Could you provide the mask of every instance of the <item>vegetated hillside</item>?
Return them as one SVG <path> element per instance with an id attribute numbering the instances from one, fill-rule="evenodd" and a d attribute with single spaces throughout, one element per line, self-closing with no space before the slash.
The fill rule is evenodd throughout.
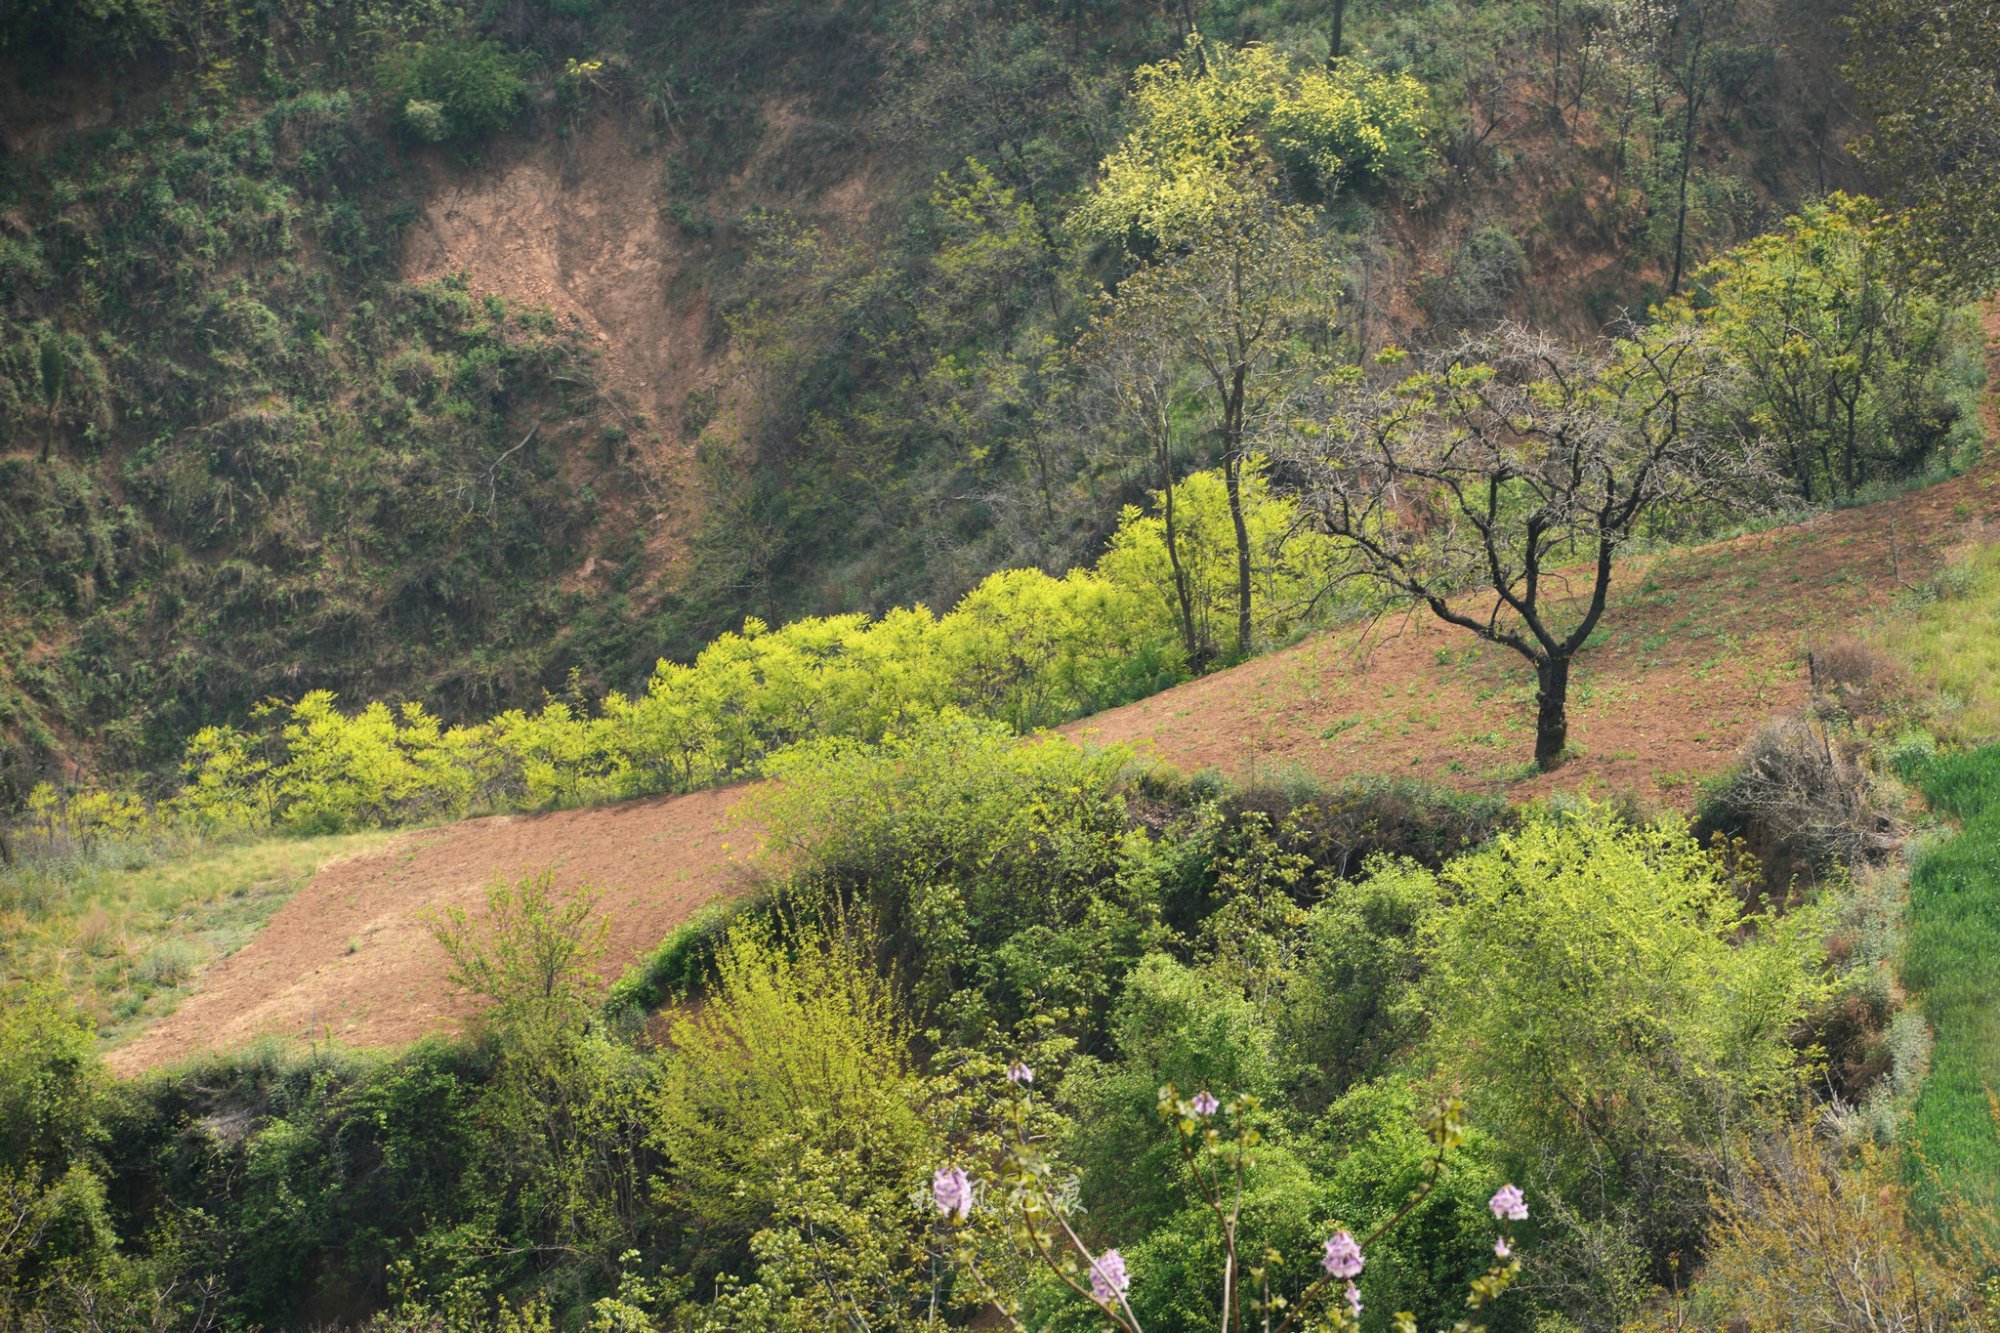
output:
<path id="1" fill-rule="evenodd" d="M 622 687 L 740 618 L 951 600 L 993 567 L 1084 559 L 1146 482 L 1092 429 L 1066 349 L 1124 260 L 1067 222 L 1124 123 L 1131 72 L 1180 50 L 1190 22 L 1222 45 L 1266 40 L 1308 62 L 1331 54 L 1333 7 L 947 4 L 711 5 L 371 3 L 337 11 L 149 0 L 121 7 L 24 6 L 0 33 L 0 524 L 0 718 L 7 801 L 79 762 L 101 772 L 166 762 L 189 730 L 313 688 L 422 698 L 451 718 L 539 699 L 545 689 Z M 1415 11 L 1353 7 L 1343 50 L 1423 83 L 1433 157 L 1421 177 L 1316 198 L 1346 273 L 1337 337 L 1357 352 L 1511 315 L 1581 332 L 1657 295 L 1698 257 L 1759 228 L 1805 193 L 1850 182 L 1836 30 L 1817 9 L 1747 5 L 1705 13 L 1699 87 L 1676 89 L 1673 34 L 1616 14 L 1446 0 Z"/>
<path id="2" fill-rule="evenodd" d="M 1634 557 L 1621 566 L 1606 631 L 1579 659 L 1572 757 L 1552 774 L 1524 762 L 1531 747 L 1533 676 L 1515 656 L 1427 619 L 1399 616 L 1327 633 L 1063 729 L 1083 743 L 1131 746 L 1139 757 L 1190 773 L 1213 769 L 1253 789 L 1368 779 L 1413 780 L 1517 803 L 1561 792 L 1691 812 L 1706 782 L 1727 770 L 1762 726 L 1808 702 L 1808 654 L 1839 648 L 1925 588 L 1944 564 L 2000 529 L 2000 470 L 1989 464 L 1950 482 L 1798 524 L 1660 556 Z M 477 1007 L 444 985 L 447 964 L 424 925 L 429 913 L 477 905 L 486 884 L 530 867 L 548 867 L 559 890 L 595 889 L 610 929 L 604 976 L 614 979 L 707 903 L 745 893 L 760 880 L 761 830 L 734 817 L 756 788 L 733 787 L 540 815 L 494 817 L 398 835 L 392 844 L 328 866 L 291 897 L 246 947 L 203 971 L 173 1009 L 109 1052 L 111 1066 L 126 1074 L 269 1035 L 391 1046 L 459 1025 Z"/>

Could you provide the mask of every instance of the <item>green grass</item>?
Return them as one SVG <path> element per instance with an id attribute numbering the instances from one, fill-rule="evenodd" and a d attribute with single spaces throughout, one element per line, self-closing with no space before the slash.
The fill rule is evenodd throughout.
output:
<path id="1" fill-rule="evenodd" d="M 21 979 L 49 980 L 66 988 L 108 1042 L 117 1042 L 173 1008 L 203 967 L 240 947 L 328 859 L 378 846 L 389 834 L 368 832 L 309 838 L 272 838 L 229 846 L 101 846 L 87 854 L 22 866 L 0 873 L 0 986 Z"/>
<path id="2" fill-rule="evenodd" d="M 1886 631 L 1888 649 L 1909 668 L 1914 678 L 1938 695 L 1937 720 L 1941 728 L 1957 736 L 1984 740 L 2000 735 L 2000 628 L 2000 544 L 1984 548 L 1968 560 L 1948 565 L 1929 581 L 1904 595 L 1903 606 L 1916 614 L 1897 617 Z"/>
<path id="3" fill-rule="evenodd" d="M 1923 765 L 1916 774 L 1933 808 L 1960 821 L 1960 833 L 1923 854 L 1912 873 L 1904 981 L 1915 993 L 1935 1036 L 1932 1067 L 1916 1103 L 1911 1138 L 1925 1168 L 1936 1174 L 1918 1187 L 1918 1198 L 1939 1213 L 1963 1204 L 1991 1219 L 2000 1216 L 2000 1073 L 2000 745 L 1942 756 Z"/>

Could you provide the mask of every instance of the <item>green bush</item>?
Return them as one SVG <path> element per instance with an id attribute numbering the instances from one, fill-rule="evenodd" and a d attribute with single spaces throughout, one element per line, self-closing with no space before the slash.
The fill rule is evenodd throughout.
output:
<path id="1" fill-rule="evenodd" d="M 1717 859 L 1674 824 L 1637 827 L 1589 805 L 1570 813 L 1548 813 L 1445 867 L 1436 878 L 1444 906 L 1427 924 L 1424 995 L 1430 1019 L 1429 1059 L 1466 1089 L 1471 1113 L 1537 1182 L 1586 1208 L 1581 1224 L 1631 1226 L 1646 1254 L 1693 1253 L 1707 1211 L 1706 1179 L 1735 1126 L 1756 1110 L 1797 1092 L 1800 1072 L 1789 1036 L 1824 991 L 1821 912 L 1803 908 L 1784 916 L 1747 912 Z"/>
<path id="2" fill-rule="evenodd" d="M 518 112 L 528 90 L 517 57 L 490 40 L 409 42 L 383 59 L 377 74 L 378 85 L 406 134 L 423 142 L 475 142 L 506 126 Z"/>
<path id="3" fill-rule="evenodd" d="M 970 1033 L 988 1020 L 1008 1023 L 1038 1008 L 1102 1013 L 1119 978 L 1156 930 L 1155 889 L 1144 872 L 1120 873 L 1143 862 L 1143 839 L 1132 832 L 1120 778 L 1131 757 L 1122 750 L 1088 750 L 1056 736 L 1022 744 L 996 725 L 948 714 L 873 746 L 830 740 L 785 751 L 773 764 L 774 781 L 748 808 L 778 854 L 799 867 L 792 886 L 813 900 L 859 900 L 880 927 L 890 969 L 906 980 L 919 1013 L 934 1014 L 957 996 L 956 1022 Z"/>

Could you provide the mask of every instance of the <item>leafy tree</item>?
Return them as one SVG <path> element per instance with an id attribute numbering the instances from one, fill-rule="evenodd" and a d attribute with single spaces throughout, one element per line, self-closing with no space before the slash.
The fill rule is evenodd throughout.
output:
<path id="1" fill-rule="evenodd" d="M 1303 64 L 1271 47 L 1255 44 L 1231 51 L 1191 35 L 1181 55 L 1137 71 L 1131 94 L 1132 131 L 1101 165 L 1090 196 L 1071 218 L 1071 225 L 1087 236 L 1132 242 L 1143 250 L 1188 247 L 1248 208 L 1261 205 L 1270 178 L 1281 172 L 1304 198 L 1327 198 L 1347 183 L 1414 179 L 1428 166 L 1427 96 L 1422 85 L 1407 75 L 1382 75 L 1350 58 L 1324 68 Z"/>
<path id="2" fill-rule="evenodd" d="M 1226 481 L 1212 471 L 1187 476 L 1168 492 L 1157 494 L 1152 514 L 1128 507 L 1097 569 L 1114 584 L 1144 597 L 1154 615 L 1165 612 L 1175 620 L 1187 664 L 1192 671 L 1217 658 L 1218 622 L 1227 623 L 1235 609 L 1238 591 L 1234 521 Z M 1274 643 L 1321 612 L 1339 560 L 1329 540 L 1301 524 L 1297 505 L 1273 493 L 1263 459 L 1254 456 L 1245 462 L 1238 492 L 1252 555 L 1252 614 L 1254 643 Z"/>
<path id="3" fill-rule="evenodd" d="M 702 1010 L 678 1018 L 670 1035 L 674 1053 L 654 1104 L 652 1142 L 665 1159 L 662 1185 L 667 1202 L 692 1225 L 706 1262 L 753 1257 L 757 1278 L 722 1282 L 710 1318 L 717 1327 L 742 1327 L 744 1319 L 774 1328 L 901 1327 L 921 1314 L 934 1293 L 924 1269 L 924 1222 L 908 1205 L 909 1184 L 938 1150 L 934 1132 L 920 1112 L 923 1086 L 910 1054 L 910 1026 L 889 986 L 873 969 L 870 944 L 845 932 L 811 930 L 782 943 L 765 928 L 748 924 L 734 929 L 717 956 L 715 983 Z"/>
<path id="4" fill-rule="evenodd" d="M 1171 500 L 1174 465 L 1163 401 L 1184 365 L 1199 383 L 1229 495 L 1237 555 L 1235 655 L 1251 651 L 1253 551 L 1241 501 L 1242 474 L 1257 431 L 1314 364 L 1297 339 L 1327 322 L 1336 270 L 1304 211 L 1274 198 L 1271 184 L 1282 173 L 1303 197 L 1325 199 L 1350 180 L 1413 177 L 1426 161 L 1424 90 L 1408 76 L 1379 76 L 1351 59 L 1325 69 L 1300 66 L 1269 47 L 1219 48 L 1191 35 L 1181 56 L 1138 71 L 1132 92 L 1133 130 L 1100 167 L 1090 196 L 1071 217 L 1071 227 L 1086 236 L 1117 240 L 1159 258 L 1120 283 L 1115 303 L 1094 330 L 1119 394 L 1160 464 L 1161 483 Z M 1181 572 L 1175 571 L 1183 641 L 1195 670 L 1203 663 Z M 1177 561 L 1178 547 L 1171 535 L 1166 550 Z"/>
<path id="5" fill-rule="evenodd" d="M 1291 393 L 1318 362 L 1295 340 L 1330 307 L 1329 287 L 1334 271 L 1323 244 L 1313 237 L 1300 210 L 1250 199 L 1233 201 L 1185 252 L 1177 252 L 1141 269 L 1122 283 L 1103 337 L 1162 349 L 1192 369 L 1227 491 L 1235 547 L 1234 654 L 1247 657 L 1253 645 L 1253 581 L 1256 556 L 1246 512 L 1244 480 L 1258 435 L 1280 414 Z"/>
<path id="6" fill-rule="evenodd" d="M 1375 862 L 1358 881 L 1338 885 L 1306 915 L 1295 978 L 1277 1018 L 1280 1035 L 1300 1072 L 1294 1095 L 1306 1108 L 1315 1110 L 1385 1070 L 1424 1033 L 1428 1021 L 1421 1000 L 1422 959 L 1421 933 L 1438 905 L 1436 878 L 1404 861 Z"/>
<path id="7" fill-rule="evenodd" d="M 1513 325 L 1429 357 L 1420 371 L 1383 390 L 1334 389 L 1297 431 L 1283 458 L 1302 478 L 1302 502 L 1324 529 L 1359 553 L 1361 572 L 1390 593 L 1420 601 L 1438 618 L 1520 653 L 1537 672 L 1536 764 L 1556 767 L 1567 742 L 1570 667 L 1605 612 L 1615 556 L 1652 512 L 1730 494 L 1752 494 L 1770 481 L 1769 446 L 1759 437 L 1743 439 L 1719 429 L 1707 407 L 1734 393 L 1735 372 L 1710 334 L 1688 326 L 1665 326 L 1583 353 Z M 1583 564 L 1584 592 L 1574 597 L 1565 566 Z"/>
<path id="8" fill-rule="evenodd" d="M 1806 206 L 1783 227 L 1736 248 L 1695 273 L 1689 299 L 1670 303 L 1662 313 L 1668 321 L 1693 321 L 1712 333 L 1742 371 L 1744 410 L 1754 428 L 1778 442 L 1784 472 L 1806 501 L 1851 495 L 1870 482 L 1920 471 L 1972 425 L 1948 394 L 1956 324 L 1953 309 L 1917 290 L 1896 263 L 1880 209 L 1869 200 L 1838 194 Z"/>

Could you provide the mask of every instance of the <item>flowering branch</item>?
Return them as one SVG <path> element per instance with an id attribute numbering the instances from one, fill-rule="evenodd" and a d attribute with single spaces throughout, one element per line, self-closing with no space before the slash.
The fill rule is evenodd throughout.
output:
<path id="1" fill-rule="evenodd" d="M 1025 1124 L 1033 1072 L 1018 1060 L 1006 1070 L 1012 1093 L 1006 1115 L 1012 1133 L 1002 1140 L 1002 1173 L 1009 1185 L 1009 1199 L 1026 1253 L 1124 1333 L 1144 1333 L 1129 1300 L 1130 1278 L 1123 1256 L 1115 1247 L 1094 1255 L 1075 1231 L 1050 1184 L 1051 1166 L 1031 1145 Z M 1258 1102 L 1246 1094 L 1224 1104 L 1206 1089 L 1184 1101 L 1170 1084 L 1160 1090 L 1160 1114 L 1175 1127 L 1179 1152 L 1221 1232 L 1224 1251 L 1220 1333 L 1243 1333 L 1239 1226 L 1250 1152 L 1262 1138 L 1249 1119 Z M 1314 1304 L 1341 1283 L 1345 1310 L 1336 1304 L 1329 1312 L 1332 1330 L 1358 1330 L 1363 1304 L 1359 1282 L 1367 1248 L 1402 1224 L 1436 1186 L 1446 1159 L 1465 1137 L 1459 1103 L 1447 1100 L 1425 1123 L 1433 1147 L 1426 1175 L 1400 1208 L 1360 1241 L 1347 1229 L 1336 1230 L 1325 1242 L 1320 1275 L 1292 1302 L 1270 1292 L 1268 1273 L 1281 1257 L 1267 1249 L 1263 1265 L 1249 1272 L 1260 1292 L 1252 1307 L 1262 1315 L 1262 1333 L 1288 1333 Z M 1520 1188 L 1509 1184 L 1488 1201 L 1500 1230 L 1494 1245 L 1495 1263 L 1471 1284 L 1466 1305 L 1475 1313 L 1492 1304 L 1512 1285 L 1521 1268 L 1507 1224 L 1527 1219 L 1527 1206 Z M 933 1175 L 932 1201 L 944 1225 L 963 1229 L 975 1208 L 974 1184 L 963 1167 L 946 1166 Z M 958 1262 L 1017 1333 L 1028 1333 L 1013 1302 L 1002 1296 L 979 1265 L 969 1244 L 960 1244 Z M 1393 1323 L 1396 1333 L 1419 1333 L 1413 1315 L 1398 1312 Z M 1228 1175 L 1218 1174 L 1208 1156 L 1229 1152 Z M 1482 1333 L 1483 1326 L 1461 1319 L 1451 1333 Z M 1225 1113 L 1228 1136 L 1217 1119 Z"/>

